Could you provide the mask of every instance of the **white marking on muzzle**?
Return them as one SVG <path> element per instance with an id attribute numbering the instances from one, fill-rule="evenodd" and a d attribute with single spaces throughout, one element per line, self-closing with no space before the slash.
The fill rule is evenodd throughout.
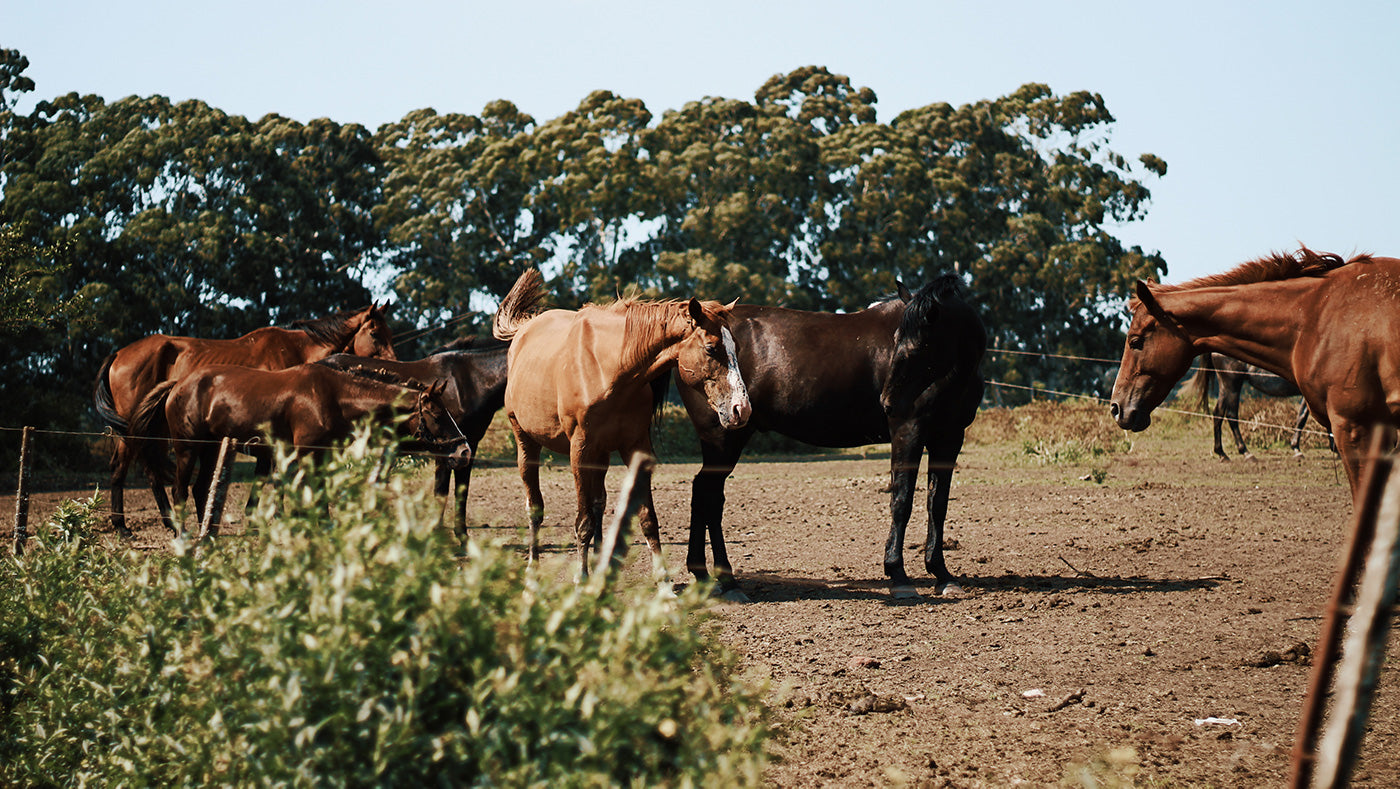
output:
<path id="1" fill-rule="evenodd" d="M 721 327 L 721 336 L 728 363 L 728 382 L 730 386 L 730 406 L 727 413 L 721 414 L 724 423 L 728 424 L 734 415 L 735 406 L 740 410 L 746 412 L 752 409 L 747 407 L 748 401 L 747 391 L 740 372 L 737 356 L 737 347 L 731 333 L 727 327 Z"/>

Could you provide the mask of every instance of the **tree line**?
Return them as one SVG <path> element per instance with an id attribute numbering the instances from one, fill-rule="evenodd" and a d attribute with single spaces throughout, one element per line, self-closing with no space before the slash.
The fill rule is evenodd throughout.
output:
<path id="1" fill-rule="evenodd" d="M 3 425 L 91 426 L 90 385 L 103 356 L 152 332 L 221 337 L 368 304 L 376 294 L 392 293 L 398 334 L 431 328 L 400 349 L 406 359 L 487 325 L 496 302 L 526 266 L 542 266 L 562 307 L 621 295 L 706 297 L 818 310 L 854 310 L 894 291 L 897 278 L 913 286 L 947 270 L 961 274 L 998 350 L 1115 358 L 1121 341 L 1121 304 L 1134 279 L 1166 274 L 1162 256 L 1119 241 L 1113 229 L 1144 216 L 1151 196 L 1145 178 L 1165 175 L 1166 162 L 1146 152 L 1132 161 L 1108 147 L 1114 120 L 1101 96 L 1028 83 L 1006 96 L 966 104 L 930 103 L 879 123 L 874 91 L 815 65 L 771 77 L 748 99 L 704 97 L 655 116 L 643 102 L 599 89 L 560 117 L 539 121 L 502 99 L 473 114 L 420 109 L 375 130 L 322 118 L 304 123 L 272 113 L 254 121 L 197 101 L 133 96 L 114 101 L 73 93 L 37 101 L 29 113 L 17 111 L 18 98 L 36 89 L 20 51 L 0 49 L 0 260 L 4 302 L 28 306 L 0 325 L 0 396 L 7 404 Z M 986 368 L 993 380 L 1089 394 L 1104 390 L 1104 365 L 994 352 Z M 1007 403 L 1024 398 L 1024 391 L 992 389 Z"/>

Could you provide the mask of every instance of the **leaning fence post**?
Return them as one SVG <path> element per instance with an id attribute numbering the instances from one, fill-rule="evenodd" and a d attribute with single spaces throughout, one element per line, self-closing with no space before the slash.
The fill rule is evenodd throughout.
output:
<path id="1" fill-rule="evenodd" d="M 201 523 L 195 542 L 201 543 L 212 534 L 217 534 L 218 525 L 222 519 L 224 505 L 229 484 L 235 440 L 226 436 L 222 440 L 216 463 L 205 509 L 205 516 Z"/>
<path id="2" fill-rule="evenodd" d="M 31 465 L 31 440 L 34 428 L 30 426 L 23 427 L 20 455 L 18 483 L 16 497 L 16 506 L 13 535 L 15 555 L 22 555 L 28 534 L 29 491 L 28 490 L 29 476 Z"/>
<path id="3" fill-rule="evenodd" d="M 632 457 L 627 475 L 621 488 L 615 517 L 607 529 L 599 548 L 599 554 L 595 570 L 595 576 L 602 578 L 620 565 L 627 551 L 628 539 L 627 535 L 631 522 L 644 502 L 646 492 L 650 486 L 650 476 L 655 465 L 655 458 L 642 452 L 637 452 Z"/>
<path id="4" fill-rule="evenodd" d="M 1341 567 L 1334 580 L 1317 647 L 1313 652 L 1313 665 L 1292 751 L 1288 787 L 1298 789 L 1312 785 L 1319 737 L 1328 695 L 1333 683 L 1348 613 L 1354 600 L 1355 587 L 1364 567 L 1366 554 L 1374 538 L 1378 513 L 1393 464 L 1392 458 L 1383 454 L 1384 434 L 1378 429 L 1372 435 L 1367 461 L 1353 506 L 1353 521 L 1349 544 Z"/>

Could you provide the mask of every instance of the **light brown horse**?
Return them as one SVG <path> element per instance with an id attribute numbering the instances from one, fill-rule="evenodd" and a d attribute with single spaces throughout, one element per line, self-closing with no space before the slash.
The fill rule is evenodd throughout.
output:
<path id="1" fill-rule="evenodd" d="M 325 318 L 293 322 L 290 328 L 270 327 L 258 329 L 233 340 L 206 339 L 158 334 L 133 342 L 107 357 L 98 373 L 94 397 L 97 410 L 114 435 L 109 486 L 112 509 L 111 521 L 114 529 L 126 537 L 132 534 L 125 524 L 124 493 L 126 475 L 139 450 L 128 434 L 134 410 L 154 388 L 166 381 L 178 380 L 192 371 L 209 364 L 230 364 L 272 371 L 314 361 L 339 352 L 396 360 L 384 307 L 374 305 L 360 310 L 346 311 Z M 156 469 L 148 468 L 152 491 L 162 512 L 170 507 Z"/>
<path id="2" fill-rule="evenodd" d="M 511 341 L 504 406 L 517 442 L 519 471 L 526 488 L 530 530 L 530 560 L 538 559 L 538 530 L 544 515 L 539 483 L 539 456 L 542 446 L 569 455 L 576 488 L 578 508 L 575 529 L 583 576 L 588 574 L 588 552 L 602 521 L 606 497 L 604 480 L 611 453 L 618 452 L 625 463 L 637 452 L 652 453 L 650 422 L 662 394 L 652 385 L 675 368 L 680 386 L 701 392 L 725 428 L 740 428 L 748 419 L 752 409 L 737 365 L 735 344 L 728 327 L 729 307 L 710 301 L 689 300 L 654 302 L 623 300 L 606 306 L 588 305 L 578 311 L 550 310 L 537 315 L 532 310 L 542 297 L 543 281 L 537 269 L 524 272 L 501 304 L 492 324 L 495 337 Z M 654 573 L 664 575 L 656 514 L 648 488 L 638 517 L 652 556 Z"/>
<path id="3" fill-rule="evenodd" d="M 202 515 L 221 438 L 232 437 L 257 456 L 270 457 L 272 447 L 260 439 L 269 438 L 290 442 L 300 454 L 320 458 L 333 443 L 349 436 L 356 422 L 367 417 L 394 423 L 401 436 L 412 440 L 409 446 L 434 452 L 454 467 L 470 464 L 472 448 L 444 404 L 445 380 L 420 388 L 367 379 L 315 363 L 271 371 L 231 365 L 209 365 L 156 386 L 136 409 L 131 423 L 131 435 L 152 439 L 144 442 L 142 453 L 160 453 L 161 457 L 148 459 L 147 464 L 155 468 L 164 455 L 162 436 L 168 436 L 176 458 L 173 496 L 175 505 L 185 502 L 197 466 L 194 488 L 196 511 Z M 172 532 L 177 532 L 168 503 L 161 511 L 162 520 Z"/>
<path id="4" fill-rule="evenodd" d="M 1206 352 L 1221 353 L 1264 368 L 1297 385 L 1316 421 L 1331 429 L 1354 493 L 1359 483 L 1371 430 L 1379 428 L 1393 444 L 1400 414 L 1400 259 L 1360 256 L 1345 261 L 1337 255 L 1316 253 L 1304 247 L 1295 255 L 1276 255 L 1243 264 L 1227 272 L 1170 286 L 1138 281 L 1122 362 L 1113 391 L 1110 413 L 1122 429 L 1141 431 L 1150 424 L 1150 412 L 1163 401 L 1197 355 Z"/>

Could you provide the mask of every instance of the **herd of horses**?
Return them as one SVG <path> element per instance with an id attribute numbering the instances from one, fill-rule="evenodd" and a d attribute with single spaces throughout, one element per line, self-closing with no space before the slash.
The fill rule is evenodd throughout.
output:
<path id="1" fill-rule="evenodd" d="M 856 313 L 829 313 L 690 299 L 655 301 L 628 299 L 574 310 L 540 309 L 546 291 L 539 271 L 528 269 L 517 281 L 493 317 L 493 337 L 462 340 L 415 362 L 397 360 L 384 306 L 375 306 L 222 341 L 155 335 L 123 347 L 103 362 L 94 393 L 97 411 L 115 435 L 111 481 L 112 527 L 127 537 L 123 490 L 134 461 L 145 469 L 165 526 L 176 532 L 167 483 L 177 506 L 192 494 L 198 509 L 209 489 L 218 441 L 229 436 L 257 460 L 256 474 L 268 474 L 272 438 L 315 458 L 367 416 L 392 425 L 413 447 L 437 458 L 435 488 L 441 496 L 456 490 L 455 528 L 465 540 L 465 507 L 474 453 L 496 412 L 504 410 L 514 436 L 529 518 L 529 557 L 534 561 L 545 508 L 538 482 L 541 449 L 568 455 L 576 491 L 576 546 L 584 573 L 605 509 L 604 477 L 611 457 L 652 452 L 651 424 L 673 381 L 701 443 L 703 464 L 693 480 L 687 568 L 698 579 L 708 578 L 707 540 L 720 589 L 737 589 L 722 529 L 725 483 L 754 432 L 771 431 L 823 448 L 891 444 L 890 525 L 883 570 L 898 592 L 909 586 L 902 550 L 922 458 L 928 453 L 926 568 L 945 594 L 957 586 L 942 553 L 953 468 L 983 396 L 987 331 L 955 275 L 941 275 L 912 292 L 906 288 Z M 1346 259 L 1301 248 L 1174 286 L 1139 281 L 1129 303 L 1132 319 L 1110 405 L 1110 416 L 1125 430 L 1140 431 L 1198 357 L 1206 358 L 1198 376 L 1219 375 L 1223 406 L 1217 406 L 1216 453 L 1222 456 L 1219 422 L 1246 379 L 1267 394 L 1302 393 L 1299 430 L 1309 413 L 1331 432 L 1355 491 L 1370 432 L 1378 428 L 1393 445 L 1400 418 L 1400 353 L 1390 341 L 1400 327 L 1400 260 L 1367 256 Z M 663 574 L 656 509 L 647 489 L 638 516 L 658 574 Z"/>

